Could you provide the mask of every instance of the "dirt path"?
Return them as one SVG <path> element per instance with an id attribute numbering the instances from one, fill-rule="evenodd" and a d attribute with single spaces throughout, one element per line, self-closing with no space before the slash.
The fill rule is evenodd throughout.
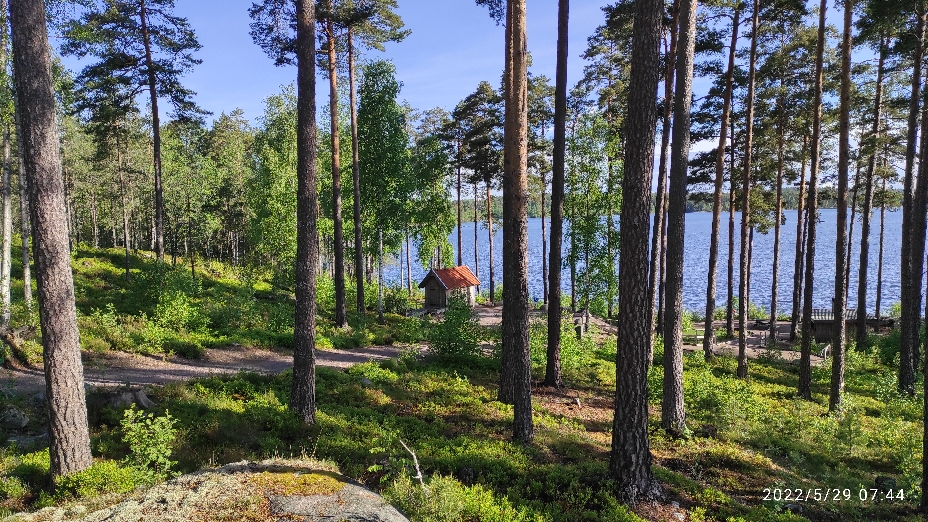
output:
<path id="1" fill-rule="evenodd" d="M 84 354 L 85 382 L 93 386 L 140 385 L 163 384 L 220 374 L 236 373 L 243 370 L 269 374 L 278 373 L 292 366 L 292 356 L 262 349 L 231 347 L 223 349 L 207 349 L 203 358 L 194 360 L 177 357 L 161 357 L 115 352 L 103 354 Z M 398 356 L 403 347 L 397 346 L 378 346 L 346 350 L 318 350 L 316 363 L 320 366 L 335 368 L 345 368 L 371 360 L 382 360 Z M 0 390 L 10 390 L 18 394 L 32 394 L 44 390 L 44 372 L 37 367 L 11 370 L 0 369 Z"/>

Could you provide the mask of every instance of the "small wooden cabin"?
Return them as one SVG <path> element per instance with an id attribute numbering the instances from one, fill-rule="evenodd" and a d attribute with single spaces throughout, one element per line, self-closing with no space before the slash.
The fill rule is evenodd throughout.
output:
<path id="1" fill-rule="evenodd" d="M 445 269 L 431 269 L 419 285 L 425 291 L 425 309 L 447 308 L 449 298 L 453 295 L 462 295 L 472 307 L 476 302 L 476 289 L 480 282 L 466 265 Z"/>
<path id="2" fill-rule="evenodd" d="M 837 325 L 835 319 L 833 310 L 823 309 L 813 309 L 812 314 L 812 326 L 815 342 L 820 343 L 829 343 L 833 341 L 837 331 Z M 857 309 L 849 308 L 845 310 L 845 332 L 846 338 L 850 336 L 856 326 L 857 318 Z"/>

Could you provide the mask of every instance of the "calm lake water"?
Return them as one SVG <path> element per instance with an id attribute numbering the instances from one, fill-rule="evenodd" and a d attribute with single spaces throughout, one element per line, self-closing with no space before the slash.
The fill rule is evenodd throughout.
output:
<path id="1" fill-rule="evenodd" d="M 686 215 L 683 301 L 685 309 L 704 310 L 712 215 L 708 213 L 691 213 Z M 815 307 L 830 308 L 834 285 L 834 247 L 836 239 L 836 209 L 825 209 L 820 212 L 820 221 L 817 229 L 814 300 Z M 900 298 L 900 255 L 902 220 L 901 211 L 886 212 L 883 270 L 882 307 L 884 312 Z M 773 231 L 765 235 L 755 231 L 751 287 L 751 301 L 768 309 L 772 287 Z M 778 308 L 782 311 L 791 309 L 796 235 L 796 210 L 784 211 L 785 223 L 781 229 L 781 244 L 779 270 Z M 529 243 L 529 290 L 532 297 L 540 299 L 543 293 L 542 276 L 542 232 L 541 219 L 535 218 L 528 221 Z M 875 304 L 879 233 L 879 210 L 876 210 L 871 227 L 869 270 L 868 310 L 873 312 Z M 717 303 L 722 304 L 727 294 L 727 258 L 728 216 L 726 212 L 722 218 Z M 858 218 L 854 231 L 849 293 L 849 302 L 854 307 L 857 301 L 860 225 Z M 486 227 L 481 224 L 478 229 L 479 277 L 483 284 L 481 291 L 487 288 L 489 269 L 488 237 Z M 474 271 L 474 223 L 463 223 L 463 262 Z M 494 227 L 495 280 L 499 285 L 502 279 L 502 229 Z M 400 283 L 400 263 L 394 258 L 385 268 L 385 278 L 389 284 Z M 736 295 L 738 284 L 740 213 L 735 214 L 735 228 L 736 234 L 734 276 Z M 416 262 L 416 252 L 413 244 L 413 281 L 416 285 L 426 273 Z M 562 273 L 563 289 L 569 293 L 570 268 L 564 268 Z M 456 250 L 457 229 L 448 237 Z M 565 236 L 564 246 L 565 254 L 570 245 Z"/>

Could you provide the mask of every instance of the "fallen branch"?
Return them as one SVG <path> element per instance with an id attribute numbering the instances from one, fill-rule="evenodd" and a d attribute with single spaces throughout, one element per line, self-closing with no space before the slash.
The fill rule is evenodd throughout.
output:
<path id="1" fill-rule="evenodd" d="M 400 439 L 399 441 L 406 451 L 410 453 L 413 459 L 414 464 L 417 474 L 413 479 L 418 479 L 422 488 L 426 489 L 421 471 L 417 457 L 414 451 L 412 450 Z"/>

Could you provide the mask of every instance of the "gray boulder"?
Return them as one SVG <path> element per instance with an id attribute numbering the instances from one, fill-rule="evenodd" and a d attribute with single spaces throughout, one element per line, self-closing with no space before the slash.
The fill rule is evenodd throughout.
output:
<path id="1" fill-rule="evenodd" d="M 30 420 L 26 414 L 17 408 L 9 405 L 0 416 L 0 425 L 9 430 L 22 430 L 27 426 Z"/>

